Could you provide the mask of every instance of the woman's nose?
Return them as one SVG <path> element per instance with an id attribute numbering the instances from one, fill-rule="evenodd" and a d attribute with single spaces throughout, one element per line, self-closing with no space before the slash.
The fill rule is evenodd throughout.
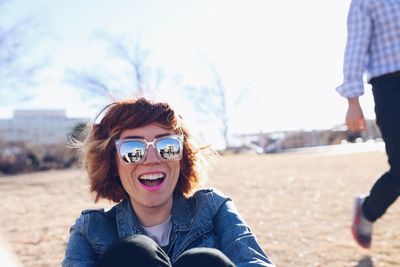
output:
<path id="1" fill-rule="evenodd" d="M 156 150 L 153 145 L 149 145 L 145 160 L 144 160 L 143 164 L 147 164 L 158 163 L 160 162 L 159 157 L 158 159 Z"/>

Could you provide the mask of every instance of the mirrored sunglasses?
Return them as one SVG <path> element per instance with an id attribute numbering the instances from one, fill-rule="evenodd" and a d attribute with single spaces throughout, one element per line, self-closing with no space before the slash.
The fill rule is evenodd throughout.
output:
<path id="1" fill-rule="evenodd" d="M 117 139 L 115 142 L 118 154 L 122 162 L 126 164 L 136 164 L 140 163 L 144 161 L 150 145 L 154 147 L 158 159 L 162 161 L 177 161 L 182 158 L 183 150 L 183 137 L 178 135 L 168 135 L 160 138 L 156 138 L 151 142 L 141 138 L 129 139 Z"/>

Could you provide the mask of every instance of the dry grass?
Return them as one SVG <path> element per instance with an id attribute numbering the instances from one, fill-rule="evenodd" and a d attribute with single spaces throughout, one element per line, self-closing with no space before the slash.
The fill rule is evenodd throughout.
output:
<path id="1" fill-rule="evenodd" d="M 381 152 L 365 152 L 350 154 L 301 153 L 262 155 L 228 155 L 221 158 L 209 184 L 218 188 L 226 194 L 232 197 L 243 216 L 256 234 L 258 239 L 273 261 L 279 266 L 357 266 L 361 267 L 380 266 L 400 266 L 400 206 L 397 202 L 390 208 L 383 218 L 375 224 L 373 246 L 370 252 L 358 250 L 349 232 L 353 197 L 357 194 L 367 191 L 375 180 L 387 167 L 385 154 Z M 68 236 L 68 228 L 83 209 L 94 207 L 109 207 L 110 203 L 105 202 L 94 205 L 89 194 L 84 174 L 77 170 L 43 172 L 7 177 L 0 177 L 0 190 L 2 201 L 0 220 L 0 230 L 3 239 L 17 255 L 24 266 L 60 266 Z"/>

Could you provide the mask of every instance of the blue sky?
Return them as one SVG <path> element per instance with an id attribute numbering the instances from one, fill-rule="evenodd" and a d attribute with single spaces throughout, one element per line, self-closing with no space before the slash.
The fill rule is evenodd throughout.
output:
<path id="1" fill-rule="evenodd" d="M 5 23 L 29 15 L 35 19 L 39 35 L 29 55 L 33 59 L 46 58 L 50 62 L 40 75 L 38 84 L 33 88 L 34 98 L 29 101 L 13 103 L 0 107 L 0 118 L 12 117 L 12 110 L 18 108 L 66 108 L 68 116 L 75 117 L 83 115 L 93 116 L 100 107 L 98 103 L 92 103 L 80 90 L 65 82 L 65 70 L 88 71 L 104 70 L 116 73 L 122 69 L 112 58 L 104 43 L 95 37 L 100 33 L 121 37 L 128 43 L 137 39 L 148 52 L 148 62 L 150 66 L 162 69 L 164 73 L 163 85 L 155 97 L 170 101 L 195 125 L 199 117 L 184 89 L 187 85 L 198 86 L 206 84 L 211 78 L 207 62 L 212 62 L 219 73 L 226 91 L 230 121 L 231 133 L 255 132 L 294 129 L 329 128 L 343 122 L 347 104 L 333 89 L 341 83 L 343 57 L 346 34 L 346 19 L 349 0 L 282 0 L 278 1 L 262 0 L 213 0 L 156 0 L 138 1 L 118 0 L 114 1 L 96 0 L 77 1 L 41 0 L 30 1 L 12 0 L 5 6 L 6 12 L 1 17 Z M 368 89 L 361 101 L 367 118 L 374 118 L 371 93 Z M 213 122 L 202 122 L 202 129 L 209 133 L 217 133 L 216 126 Z M 236 101 L 244 87 L 248 89 L 240 101 Z"/>

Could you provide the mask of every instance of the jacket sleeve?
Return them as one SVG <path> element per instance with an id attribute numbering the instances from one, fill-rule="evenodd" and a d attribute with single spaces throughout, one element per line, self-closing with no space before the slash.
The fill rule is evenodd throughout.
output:
<path id="1" fill-rule="evenodd" d="M 71 227 L 69 240 L 68 241 L 63 262 L 62 263 L 62 267 L 92 267 L 96 266 L 97 257 L 91 245 L 83 233 L 83 229 L 85 222 L 88 218 L 82 214 L 77 220 L 75 224 Z"/>
<path id="2" fill-rule="evenodd" d="M 364 6 L 364 1 L 356 0 L 352 0 L 351 3 L 347 19 L 347 38 L 345 51 L 343 68 L 344 80 L 342 85 L 335 89 L 345 98 L 349 98 L 361 96 L 364 92 L 364 85 L 363 76 L 365 69 L 365 64 L 368 57 L 368 50 L 370 46 L 370 42 L 371 38 L 373 25 L 368 12 Z"/>
<path id="3" fill-rule="evenodd" d="M 235 263 L 237 267 L 246 267 L 265 266 L 272 267 L 274 265 L 258 243 L 255 236 L 238 212 L 231 199 L 225 198 L 221 204 L 216 206 L 218 210 L 214 219 L 214 227 L 215 233 L 220 242 L 221 250 L 225 255 Z M 222 201 L 217 199 L 222 197 L 217 195 L 214 204 Z"/>

